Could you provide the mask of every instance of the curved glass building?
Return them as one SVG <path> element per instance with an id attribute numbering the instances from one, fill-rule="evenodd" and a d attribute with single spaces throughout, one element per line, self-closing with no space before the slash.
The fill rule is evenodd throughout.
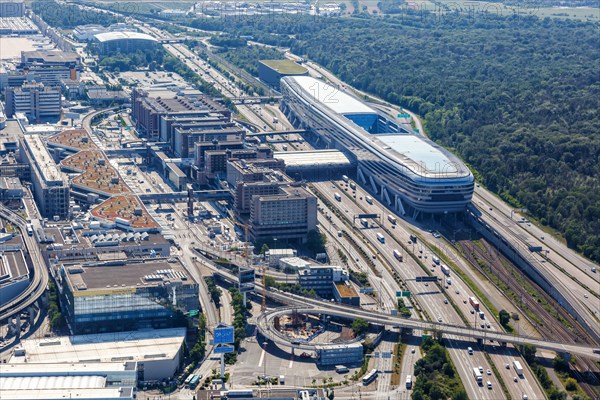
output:
<path id="1" fill-rule="evenodd" d="M 281 108 L 291 122 L 295 125 L 309 130 L 320 147 L 337 148 L 357 163 L 357 179 L 372 189 L 383 201 L 402 214 L 408 213 L 415 217 L 420 213 L 438 213 L 463 211 L 470 202 L 473 194 L 474 178 L 468 168 L 454 155 L 423 136 L 410 132 L 370 106 L 324 82 L 308 76 L 289 76 L 281 79 L 282 102 Z"/>

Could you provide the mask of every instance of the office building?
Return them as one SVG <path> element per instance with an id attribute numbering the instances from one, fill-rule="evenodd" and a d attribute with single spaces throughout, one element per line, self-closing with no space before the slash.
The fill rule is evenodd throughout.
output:
<path id="1" fill-rule="evenodd" d="M 357 165 L 356 174 L 359 181 L 373 189 L 381 200 L 398 212 L 416 217 L 421 213 L 459 212 L 465 210 L 471 200 L 474 188 L 474 178 L 468 168 L 454 155 L 428 139 L 411 131 L 360 100 L 326 83 L 308 76 L 289 76 L 281 79 L 281 91 L 283 96 L 281 108 L 291 122 L 297 126 L 310 128 L 309 138 L 320 147 L 340 150 Z"/>
<path id="2" fill-rule="evenodd" d="M 349 281 L 349 275 L 347 270 L 338 266 L 332 266 L 310 265 L 309 267 L 298 269 L 298 282 L 303 289 L 308 290 L 313 290 L 320 296 L 326 298 L 332 298 L 333 286 L 337 283 L 343 283 Z"/>
<path id="3" fill-rule="evenodd" d="M 308 70 L 304 67 L 291 60 L 284 59 L 282 60 L 262 60 L 258 61 L 258 71 L 259 79 L 276 90 L 279 90 L 281 78 L 287 76 L 304 76 L 308 75 Z"/>
<path id="4" fill-rule="evenodd" d="M 0 0 L 0 18 L 24 17 L 24 6 L 23 1 L 17 0 Z"/>
<path id="5" fill-rule="evenodd" d="M 144 261 L 132 259 L 115 262 L 108 261 L 88 262 L 81 264 L 60 265 L 56 280 L 62 296 L 61 306 L 73 334 L 97 333 L 130 330 L 169 328 L 183 322 L 177 315 L 176 310 L 183 312 L 199 309 L 198 294 L 199 286 L 178 261 L 174 262 L 151 260 Z"/>
<path id="6" fill-rule="evenodd" d="M 280 194 L 252 196 L 250 216 L 249 222 L 251 235 L 254 240 L 273 238 L 306 241 L 308 233 L 316 229 L 317 221 L 317 201 L 316 197 L 300 186 L 280 187 Z"/>
<path id="7" fill-rule="evenodd" d="M 17 113 L 23 113 L 31 121 L 37 121 L 39 122 L 51 119 L 55 120 L 59 119 L 62 110 L 61 93 L 60 87 L 47 87 L 42 83 L 33 82 L 24 84 L 20 87 L 14 88 L 7 88 L 5 92 L 6 98 L 6 114 L 10 117 Z"/>
<path id="8" fill-rule="evenodd" d="M 60 86 L 63 79 L 79 80 L 82 68 L 81 63 L 81 58 L 77 53 L 53 50 L 37 50 L 35 51 L 23 51 L 21 54 L 21 62 L 18 67 L 22 74 L 26 76 L 28 81 L 33 81 L 40 82 L 47 86 Z"/>
<path id="9" fill-rule="evenodd" d="M 50 154 L 41 136 L 37 134 L 25 135 L 21 140 L 19 153 L 22 160 L 30 165 L 32 187 L 34 198 L 42 216 L 49 218 L 59 217 L 61 219 L 67 219 L 69 215 L 70 189 L 67 177 L 60 171 L 53 158 Z"/>
<path id="10" fill-rule="evenodd" d="M 351 344 L 328 345 L 319 346 L 316 351 L 317 359 L 317 363 L 321 365 L 352 365 L 362 363 L 363 359 L 363 347 L 361 343 L 349 343 Z"/>

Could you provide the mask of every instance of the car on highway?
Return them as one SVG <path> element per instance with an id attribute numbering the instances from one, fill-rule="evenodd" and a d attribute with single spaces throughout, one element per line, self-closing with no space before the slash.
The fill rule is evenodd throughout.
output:
<path id="1" fill-rule="evenodd" d="M 432 234 L 434 238 L 440 238 L 441 236 L 442 235 L 437 232 L 433 232 Z"/>
<path id="2" fill-rule="evenodd" d="M 516 376 L 513 378 L 514 382 L 518 382 L 518 377 Z"/>
<path id="3" fill-rule="evenodd" d="M 444 301 L 444 304 L 448 304 L 448 300 L 446 298 Z"/>
<path id="4" fill-rule="evenodd" d="M 505 366 L 506 369 L 510 369 L 510 367 L 509 363 L 506 363 Z"/>
<path id="5" fill-rule="evenodd" d="M 412 354 L 416 353 L 415 352 L 415 348 L 412 348 L 411 351 Z"/>
<path id="6" fill-rule="evenodd" d="M 456 295 L 457 294 L 460 294 L 460 291 L 459 290 L 455 290 Z"/>
<path id="7" fill-rule="evenodd" d="M 479 372 L 483 373 L 484 370 L 482 366 L 479 366 Z"/>
<path id="8" fill-rule="evenodd" d="M 470 311 L 471 314 L 474 314 L 475 312 L 472 308 Z"/>
<path id="9" fill-rule="evenodd" d="M 487 375 L 492 375 L 492 373 L 491 369 L 489 369 L 486 371 Z"/>

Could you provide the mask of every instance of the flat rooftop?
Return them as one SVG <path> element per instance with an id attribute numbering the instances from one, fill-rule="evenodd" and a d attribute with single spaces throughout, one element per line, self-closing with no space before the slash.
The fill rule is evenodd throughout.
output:
<path id="1" fill-rule="evenodd" d="M 129 361 L 142 361 L 150 359 L 174 359 L 179 351 L 185 337 L 185 328 L 172 328 L 170 329 L 158 329 L 145 331 L 119 332 L 100 334 L 91 334 L 72 336 L 65 336 L 54 338 L 33 338 L 23 340 L 20 346 L 26 351 L 26 356 L 12 356 L 9 363 L 50 363 L 54 364 L 67 363 L 109 363 Z"/>
<path id="2" fill-rule="evenodd" d="M 333 165 L 340 166 L 346 165 L 349 166 L 353 163 L 348 157 L 338 150 L 312 150 L 310 151 L 290 151 L 274 152 L 274 158 L 284 160 L 286 168 L 290 168 L 313 167 L 313 166 L 324 167 Z"/>
<path id="3" fill-rule="evenodd" d="M 26 390 L 18 389 L 20 390 L 2 389 L 2 400 L 27 400 L 36 399 L 53 400 L 80 399 L 119 400 L 133 399 L 132 388 L 109 387 L 107 388 L 94 388 L 72 389 L 68 388 L 56 389 L 36 389 L 34 388 Z"/>
<path id="4" fill-rule="evenodd" d="M 338 292 L 342 297 L 357 297 L 358 295 L 354 289 L 354 288 L 343 283 L 340 283 L 335 285 Z"/>
<path id="5" fill-rule="evenodd" d="M 101 150 L 85 150 L 77 153 L 64 159 L 60 164 L 64 166 L 83 173 L 72 180 L 72 185 L 79 185 L 91 190 L 105 193 L 111 195 L 126 193 L 130 193 L 131 191 L 116 169 L 110 163 Z"/>
<path id="6" fill-rule="evenodd" d="M 111 362 L 104 362 L 68 363 L 61 364 L 49 363 L 38 363 L 30 362 L 24 363 L 20 362 L 16 363 L 0 364 L 0 371 L 3 377 L 7 377 L 28 376 L 32 377 L 37 376 L 45 376 L 49 374 L 62 375 L 87 375 L 99 372 L 116 372 L 130 370 L 135 367 L 135 363 Z"/>
<path id="7" fill-rule="evenodd" d="M 38 60 L 42 61 L 46 63 L 67 63 L 78 62 L 80 58 L 79 54 L 72 52 L 67 52 L 59 50 L 37 50 L 35 51 L 28 51 L 22 53 L 22 58 L 24 61 L 27 60 L 33 61 Z"/>
<path id="8" fill-rule="evenodd" d="M 29 271 L 23 255 L 22 251 L 4 251 L 0 256 L 0 285 L 12 279 L 18 278 L 29 274 Z"/>
<path id="9" fill-rule="evenodd" d="M 282 60 L 260 60 L 259 62 L 275 70 L 281 74 L 287 75 L 304 74 L 309 71 L 304 67 L 291 60 L 284 59 Z"/>
<path id="10" fill-rule="evenodd" d="M 128 262 L 116 266 L 112 265 L 84 266 L 77 265 L 65 266 L 68 282 L 75 296 L 82 296 L 93 295 L 99 291 L 103 292 L 122 291 L 126 289 L 135 289 L 142 286 L 155 286 L 167 283 L 193 283 L 193 281 L 179 262 L 171 263 L 164 261 L 154 261 L 137 263 Z"/>
<path id="11" fill-rule="evenodd" d="M 336 87 L 325 82 L 309 76 L 290 76 L 282 79 L 292 80 L 298 84 L 303 91 L 315 97 L 316 100 L 332 110 L 334 112 L 341 115 L 350 114 L 377 114 L 376 111 L 358 99 L 340 90 Z"/>
<path id="12" fill-rule="evenodd" d="M 147 228 L 145 229 L 158 228 L 159 224 L 153 219 L 137 196 L 131 195 L 117 195 L 106 200 L 102 203 L 91 210 L 91 214 L 96 218 L 115 222 L 117 218 L 128 221 L 131 227 L 136 229 Z"/>
<path id="13" fill-rule="evenodd" d="M 27 144 L 28 148 L 36 162 L 37 167 L 43 176 L 46 182 L 55 182 L 59 181 L 62 182 L 64 178 L 58 167 L 49 153 L 41 136 L 37 134 L 33 134 L 24 136 L 24 139 Z"/>

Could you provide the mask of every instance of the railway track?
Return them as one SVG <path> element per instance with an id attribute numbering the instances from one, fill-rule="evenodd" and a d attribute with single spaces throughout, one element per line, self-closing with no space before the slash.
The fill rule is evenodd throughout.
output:
<path id="1" fill-rule="evenodd" d="M 464 250 L 465 256 L 472 265 L 489 280 L 493 283 L 494 279 L 485 269 L 480 266 L 479 261 L 485 262 L 499 279 L 509 286 L 512 291 L 521 299 L 527 299 L 527 308 L 540 320 L 540 324 L 534 323 L 538 331 L 545 339 L 569 342 L 581 342 L 592 345 L 596 344 L 574 318 L 541 288 L 531 280 L 526 278 L 528 282 L 537 292 L 539 296 L 556 310 L 556 315 L 552 315 L 547 309 L 518 282 L 513 274 L 504 266 L 510 262 L 501 255 L 486 241 L 482 239 L 483 248 L 476 245 L 469 241 L 461 241 L 460 245 Z M 594 399 L 598 397 L 598 392 L 596 388 L 600 383 L 597 376 L 600 371 L 594 362 L 585 358 L 577 358 L 572 369 L 573 374 L 577 379 L 582 390 L 589 396 Z M 572 329 L 567 328 L 562 322 L 557 323 L 558 317 L 570 325 Z"/>

